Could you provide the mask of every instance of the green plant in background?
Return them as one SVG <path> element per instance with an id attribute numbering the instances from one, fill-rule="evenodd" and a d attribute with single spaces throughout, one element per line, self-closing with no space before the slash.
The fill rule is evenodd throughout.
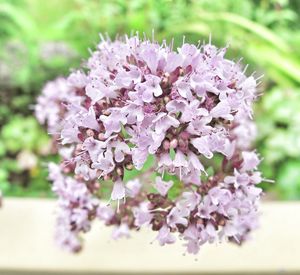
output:
<path id="1" fill-rule="evenodd" d="M 18 127 L 11 118 L 17 114 L 21 119 L 24 115 L 28 120 L 33 115 L 30 107 L 46 81 L 68 73 L 70 66 L 75 68 L 82 62 L 81 57 L 88 57 L 88 46 L 97 44 L 99 32 L 107 33 L 111 36 L 137 31 L 150 35 L 154 28 L 157 40 L 174 38 L 174 46 L 181 45 L 183 33 L 188 42 L 195 43 L 199 40 L 207 40 L 211 33 L 214 44 L 218 46 L 230 45 L 229 57 L 244 56 L 243 64 L 249 64 L 251 71 L 257 70 L 257 75 L 264 75 L 262 89 L 265 99 L 274 96 L 276 90 L 277 97 L 281 99 L 282 108 L 290 109 L 293 102 L 294 114 L 298 112 L 299 101 L 286 100 L 287 93 L 291 94 L 290 98 L 298 98 L 300 81 L 300 19 L 299 15 L 300 0 L 246 0 L 242 1 L 230 0 L 222 1 L 198 0 L 88 0 L 54 0 L 50 1 L 30 0 L 8 0 L 0 2 L 0 128 L 7 124 Z M 275 189 L 282 198 L 299 198 L 300 194 L 297 185 L 300 152 L 295 149 L 292 156 L 289 147 L 295 147 L 298 140 L 293 126 L 283 128 L 275 123 L 278 119 L 266 106 L 268 100 L 264 99 L 255 106 L 259 114 L 256 118 L 259 125 L 264 125 L 267 116 L 270 124 L 275 125 L 269 131 L 275 131 L 274 135 L 265 133 L 264 127 L 259 127 L 259 138 L 256 144 L 266 160 L 262 167 L 267 177 L 276 179 Z M 11 152 L 5 146 L 16 146 L 15 155 L 22 150 L 23 141 L 19 138 L 15 138 L 16 145 L 6 144 L 1 135 L 0 146 L 1 164 Z M 13 165 L 8 169 L 1 167 L 0 180 L 4 177 L 10 181 Z M 40 135 L 41 129 L 32 131 L 31 135 Z M 280 142 L 277 136 L 286 137 L 286 142 Z M 40 153 L 35 149 L 29 149 L 34 151 L 40 161 Z M 288 181 L 284 173 L 295 178 Z M 32 182 L 34 178 L 30 175 L 28 181 Z M 39 179 L 47 186 L 46 180 Z M 294 139 L 294 143 L 288 143 L 290 139 Z M 23 182 L 20 178 L 14 182 Z"/>
<path id="2" fill-rule="evenodd" d="M 263 98 L 260 108 L 257 115 L 258 133 L 258 143 L 260 147 L 260 151 L 264 159 L 262 166 L 266 177 L 273 178 L 276 180 L 275 188 L 279 197 L 287 199 L 300 199 L 300 144 L 300 114 L 299 110 L 300 102 L 300 90 L 282 90 L 275 88 L 267 93 Z"/>
<path id="3" fill-rule="evenodd" d="M 25 189 L 30 183 L 30 189 L 27 195 L 34 196 L 48 196 L 50 193 L 50 187 L 46 180 L 47 176 L 46 170 L 43 166 L 43 164 L 52 157 L 46 157 L 50 152 L 51 146 L 50 148 L 49 138 L 45 132 L 41 129 L 36 121 L 33 117 L 23 118 L 25 117 L 15 116 L 1 129 L 0 136 L 0 188 L 4 193 L 4 195 L 9 195 L 11 194 L 21 196 L 26 195 Z"/>
<path id="4" fill-rule="evenodd" d="M 199 1 L 183 0 L 169 1 L 163 0 L 153 1 L 139 0 L 127 1 L 123 0 L 115 1 L 88 1 L 78 0 L 42 2 L 37 0 L 22 0 L 17 2 L 11 1 L 0 5 L 0 18 L 2 25 L 2 36 L 5 41 L 8 36 L 10 42 L 8 46 L 18 48 L 19 54 L 26 52 L 28 63 L 24 65 L 25 71 L 21 72 L 19 78 L 24 88 L 32 79 L 32 73 L 36 73 L 34 79 L 41 82 L 43 77 L 37 77 L 39 69 L 44 66 L 57 69 L 58 64 L 43 64 L 48 51 L 48 62 L 55 60 L 54 53 L 61 57 L 71 57 L 78 54 L 88 57 L 87 47 L 96 43 L 99 32 L 106 32 L 112 37 L 117 34 L 129 33 L 134 30 L 148 34 L 154 29 L 158 40 L 164 37 L 175 38 L 175 44 L 180 44 L 181 40 L 176 39 L 184 33 L 190 42 L 196 42 L 212 34 L 214 42 L 221 46 L 225 45 L 229 42 L 234 50 L 230 52 L 232 56 L 243 54 L 246 58 L 245 62 L 265 73 L 269 80 L 281 85 L 299 84 L 300 66 L 298 44 L 300 40 L 300 35 L 296 28 L 299 21 L 297 10 L 299 6 L 296 1 L 239 1 L 231 0 L 214 2 L 205 0 Z M 62 73 L 70 60 L 61 60 Z M 11 46 L 12 41 L 16 43 Z M 52 74 L 48 72 L 48 77 Z"/>

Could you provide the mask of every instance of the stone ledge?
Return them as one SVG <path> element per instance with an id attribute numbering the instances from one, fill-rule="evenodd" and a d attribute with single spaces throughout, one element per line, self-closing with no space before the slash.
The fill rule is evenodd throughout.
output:
<path id="1" fill-rule="evenodd" d="M 120 240 L 116 241 L 110 240 L 111 228 L 106 228 L 99 223 L 95 224 L 91 232 L 85 235 L 85 248 L 80 255 L 72 255 L 61 251 L 54 245 L 52 237 L 54 224 L 55 202 L 51 200 L 6 198 L 3 207 L 0 211 L 0 274 L 121 274 L 218 274 L 222 273 L 233 274 L 258 273 L 300 273 L 300 202 L 266 202 L 262 204 L 261 228 L 253 234 L 253 239 L 241 247 L 231 244 L 209 245 L 204 246 L 200 252 L 196 262 L 194 256 L 182 256 L 183 248 L 179 241 L 174 245 L 161 247 L 157 244 L 149 244 L 154 238 L 153 233 L 144 231 L 133 234 L 131 239 Z"/>

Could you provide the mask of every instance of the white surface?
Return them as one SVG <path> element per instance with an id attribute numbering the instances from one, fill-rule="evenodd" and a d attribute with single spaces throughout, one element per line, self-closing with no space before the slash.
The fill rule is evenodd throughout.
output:
<path id="1" fill-rule="evenodd" d="M 132 238 L 118 241 L 110 240 L 111 228 L 107 228 L 99 224 L 95 224 L 91 232 L 85 235 L 85 248 L 81 254 L 73 255 L 61 251 L 54 245 L 52 237 L 54 224 L 54 201 L 48 200 L 18 199 L 5 199 L 4 206 L 0 211 L 0 274 L 4 274 L 4 270 L 19 271 L 47 271 L 61 273 L 66 272 L 78 272 L 82 274 L 95 273 L 135 273 L 139 274 L 143 272 L 159 274 L 166 272 L 173 272 L 185 274 L 190 273 L 221 273 L 266 272 L 270 273 L 287 272 L 300 272 L 300 203 L 290 203 L 270 202 L 262 204 L 261 228 L 253 234 L 253 240 L 246 243 L 241 247 L 232 244 L 210 245 L 203 246 L 195 262 L 195 256 L 182 256 L 184 248 L 179 240 L 175 245 L 161 247 L 157 244 L 149 244 L 155 236 L 149 232 L 140 232 L 133 234 Z"/>

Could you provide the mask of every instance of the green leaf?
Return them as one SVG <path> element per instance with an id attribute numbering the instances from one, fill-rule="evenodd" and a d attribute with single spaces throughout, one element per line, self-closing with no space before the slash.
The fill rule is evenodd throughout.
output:
<path id="1" fill-rule="evenodd" d="M 38 32 L 37 27 L 35 24 L 27 14 L 26 12 L 21 10 L 17 7 L 9 4 L 10 3 L 1 3 L 0 6 L 0 14 L 2 14 L 10 19 L 12 23 L 16 25 L 16 30 L 20 31 L 21 35 L 22 33 L 22 38 L 27 40 L 28 39 L 34 36 Z"/>
<path id="2" fill-rule="evenodd" d="M 261 39 L 264 40 L 273 46 L 273 47 L 285 52 L 289 52 L 290 50 L 289 46 L 282 38 L 278 36 L 272 31 L 264 26 L 257 23 L 237 14 L 230 13 L 226 12 L 211 13 L 207 12 L 203 12 L 199 14 L 199 18 L 204 19 L 216 21 L 222 21 L 230 23 L 238 26 L 254 34 Z"/>
<path id="3" fill-rule="evenodd" d="M 174 149 L 172 147 L 170 150 L 169 156 L 170 154 L 171 159 L 174 160 L 175 158 L 176 153 Z"/>
<path id="4" fill-rule="evenodd" d="M 296 161 L 291 161 L 283 163 L 280 169 L 279 175 L 277 181 L 276 181 L 278 186 L 277 187 L 279 191 L 279 195 L 284 198 L 291 199 L 299 199 L 300 197 L 300 160 Z"/>
<path id="5" fill-rule="evenodd" d="M 155 159 L 153 155 L 149 155 L 142 169 L 140 170 L 138 170 L 134 168 L 131 170 L 124 169 L 124 181 L 126 182 L 140 176 L 150 170 L 154 165 Z"/>

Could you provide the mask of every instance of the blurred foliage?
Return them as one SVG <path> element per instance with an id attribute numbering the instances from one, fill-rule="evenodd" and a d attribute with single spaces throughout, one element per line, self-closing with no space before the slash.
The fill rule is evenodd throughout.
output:
<path id="1" fill-rule="evenodd" d="M 17 115 L 12 117 L 10 121 L 3 126 L 0 133 L 1 138 L 0 145 L 0 188 L 6 195 L 23 196 L 37 196 L 39 197 L 51 195 L 50 191 L 50 187 L 46 180 L 47 176 L 46 162 L 50 160 L 57 160 L 55 156 L 49 157 L 50 149 L 49 137 L 47 135 L 39 125 L 34 117 L 24 117 Z"/>
<path id="2" fill-rule="evenodd" d="M 264 159 L 262 163 L 262 167 L 265 177 L 272 178 L 276 174 L 276 180 L 275 189 L 281 198 L 296 199 L 300 197 L 300 158 L 299 154 L 300 150 L 300 113 L 299 109 L 300 105 L 300 90 L 289 90 L 291 89 L 282 90 L 276 87 L 266 93 L 263 97 L 260 105 L 257 109 L 257 122 L 259 130 L 258 141 L 259 150 Z"/>
<path id="3" fill-rule="evenodd" d="M 227 56 L 236 59 L 243 56 L 243 64 L 249 64 L 248 72 L 256 71 L 256 75 L 265 75 L 259 89 L 265 94 L 257 104 L 256 120 L 259 128 L 257 146 L 265 161 L 261 166 L 266 176 L 276 181 L 273 188 L 278 197 L 289 199 L 300 199 L 300 157 L 298 128 L 300 102 L 299 98 L 300 72 L 300 16 L 300 0 L 214 0 L 88 0 L 53 0 L 49 1 L 31 0 L 1 0 L 0 5 L 0 128 L 0 188 L 5 189 L 5 193 L 13 195 L 28 195 L 37 194 L 36 190 L 49 190 L 45 170 L 41 164 L 45 159 L 41 149 L 47 148 L 47 137 L 41 128 L 33 120 L 31 107 L 45 82 L 59 75 L 63 75 L 80 64 L 89 54 L 88 47 L 94 48 L 99 39 L 98 32 L 107 33 L 113 38 L 117 35 L 134 31 L 151 36 L 152 30 L 159 41 L 165 38 L 169 41 L 174 37 L 174 46 L 182 44 L 182 35 L 189 42 L 207 41 L 211 34 L 213 43 L 219 46 L 231 45 Z M 17 156 L 21 153 L 35 155 L 37 160 L 33 168 L 19 168 Z M 27 193 L 21 191 L 30 183 Z"/>

